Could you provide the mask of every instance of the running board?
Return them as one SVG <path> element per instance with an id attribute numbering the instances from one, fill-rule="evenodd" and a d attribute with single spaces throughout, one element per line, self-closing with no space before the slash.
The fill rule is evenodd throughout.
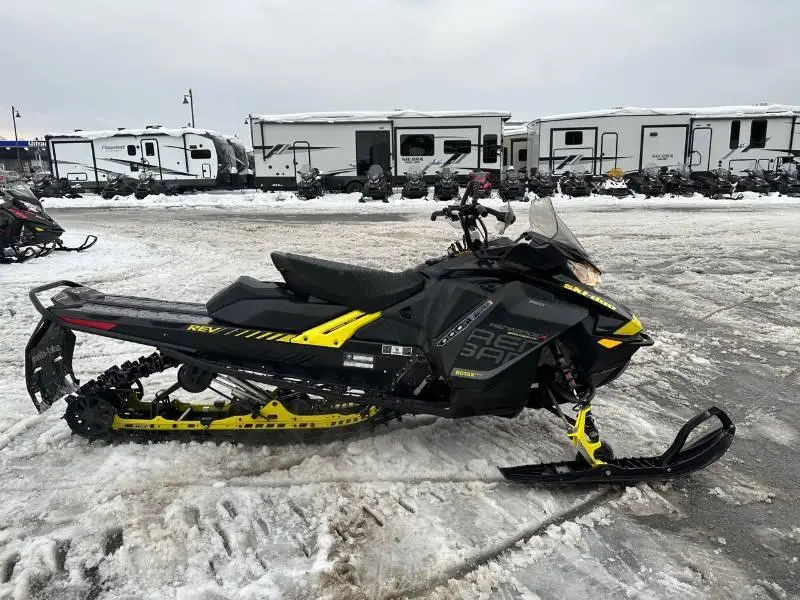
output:
<path id="1" fill-rule="evenodd" d="M 711 407 L 690 420 L 681 428 L 672 444 L 661 456 L 653 457 L 622 458 L 610 459 L 600 465 L 592 467 L 582 460 L 499 468 L 504 477 L 512 481 L 524 483 L 582 483 L 597 484 L 634 483 L 642 481 L 663 481 L 687 475 L 705 468 L 716 461 L 728 451 L 735 433 L 735 425 L 725 412 L 716 407 Z M 713 417 L 719 418 L 721 426 L 684 448 L 689 435 L 701 424 Z"/>

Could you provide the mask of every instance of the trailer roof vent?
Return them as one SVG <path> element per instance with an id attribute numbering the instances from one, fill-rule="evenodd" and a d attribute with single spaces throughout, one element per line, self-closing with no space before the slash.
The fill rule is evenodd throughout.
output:
<path id="1" fill-rule="evenodd" d="M 84 131 L 81 129 L 75 129 L 72 131 L 77 132 Z"/>
<path id="2" fill-rule="evenodd" d="M 767 102 L 760 102 L 755 104 L 753 105 L 755 106 L 768 106 L 771 104 Z"/>
<path id="3" fill-rule="evenodd" d="M 163 127 L 160 125 L 148 125 L 144 128 L 149 129 L 157 129 Z"/>
<path id="4" fill-rule="evenodd" d="M 118 127 L 117 130 L 120 131 L 127 129 L 124 127 Z"/>

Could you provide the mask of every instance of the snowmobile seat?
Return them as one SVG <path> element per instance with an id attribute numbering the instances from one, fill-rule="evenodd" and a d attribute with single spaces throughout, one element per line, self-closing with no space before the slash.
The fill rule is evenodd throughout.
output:
<path id="1" fill-rule="evenodd" d="M 271 256 L 274 264 L 283 277 L 288 287 L 296 293 L 315 297 L 353 309 L 368 312 L 377 312 L 404 300 L 423 289 L 425 278 L 416 270 L 408 270 L 401 272 L 392 272 L 369 268 L 283 252 L 273 252 Z"/>

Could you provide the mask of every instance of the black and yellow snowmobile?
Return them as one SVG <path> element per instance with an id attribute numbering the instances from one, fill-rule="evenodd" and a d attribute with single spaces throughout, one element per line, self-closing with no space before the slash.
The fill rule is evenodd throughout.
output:
<path id="1" fill-rule="evenodd" d="M 669 450 L 657 457 L 615 458 L 609 445 L 601 440 L 590 409 L 595 390 L 619 377 L 636 351 L 653 343 L 633 312 L 595 289 L 600 273 L 546 198 L 531 203 L 531 229 L 514 240 L 504 236 L 490 239 L 485 221 L 495 217 L 500 235 L 516 219 L 510 206 L 497 211 L 466 198 L 431 215 L 461 226 L 464 238 L 450 245 L 447 254 L 403 272 L 389 272 L 274 251 L 272 258 L 284 281 L 266 282 L 243 276 L 202 304 L 111 295 L 65 280 L 32 289 L 29 297 L 43 317 L 25 348 L 27 387 L 39 412 L 66 396 L 66 421 L 73 432 L 88 438 L 108 438 L 127 430 L 152 432 L 347 428 L 412 413 L 458 418 L 486 415 L 513 417 L 526 409 L 548 409 L 561 419 L 579 456 L 573 461 L 501 468 L 508 479 L 533 482 L 625 482 L 668 479 L 704 468 L 726 453 L 736 429 L 726 414 L 714 406 L 686 423 Z M 81 386 L 72 372 L 75 331 L 154 346 L 156 353 L 112 368 Z M 154 395 L 145 395 L 143 380 L 168 369 L 176 369 L 175 384 Z M 714 416 L 722 425 L 688 445 L 687 438 L 699 424 Z M 201 405 L 177 399 L 181 392 L 214 397 Z M 58 289 L 47 307 L 38 295 Z"/>

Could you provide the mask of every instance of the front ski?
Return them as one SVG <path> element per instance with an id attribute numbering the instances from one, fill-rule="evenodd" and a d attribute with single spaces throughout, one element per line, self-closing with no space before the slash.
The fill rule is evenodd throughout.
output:
<path id="1" fill-rule="evenodd" d="M 732 442 L 736 427 L 726 413 L 717 407 L 711 407 L 687 422 L 681 429 L 670 447 L 661 455 L 656 457 L 612 458 L 596 460 L 594 466 L 581 457 L 576 460 L 556 463 L 548 463 L 499 468 L 505 479 L 523 483 L 586 483 L 591 484 L 606 483 L 634 483 L 642 481 L 662 481 L 684 476 L 707 467 L 725 454 Z M 697 427 L 712 417 L 719 419 L 722 425 L 686 447 L 687 438 Z"/>

